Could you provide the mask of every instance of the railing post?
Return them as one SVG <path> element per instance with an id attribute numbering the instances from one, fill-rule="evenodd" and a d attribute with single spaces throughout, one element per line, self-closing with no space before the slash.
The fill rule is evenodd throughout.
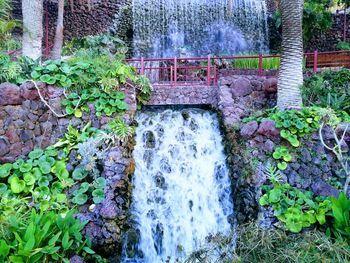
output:
<path id="1" fill-rule="evenodd" d="M 318 68 L 318 52 L 316 49 L 314 52 L 314 63 L 313 72 L 316 73 Z"/>
<path id="2" fill-rule="evenodd" d="M 214 86 L 217 85 L 217 67 L 215 63 L 214 66 L 214 83 L 213 84 Z"/>
<path id="3" fill-rule="evenodd" d="M 210 87 L 211 81 L 211 58 L 209 54 L 208 58 L 207 73 L 207 86 Z"/>
<path id="4" fill-rule="evenodd" d="M 262 77 L 263 75 L 263 56 L 261 53 L 259 56 L 259 77 Z"/>
<path id="5" fill-rule="evenodd" d="M 171 66 L 170 69 L 170 83 L 172 87 L 173 85 L 173 66 Z"/>
<path id="6" fill-rule="evenodd" d="M 176 88 L 177 82 L 177 59 L 175 56 L 174 61 L 174 85 Z"/>
<path id="7" fill-rule="evenodd" d="M 144 57 L 141 57 L 141 72 L 140 73 L 142 77 L 144 74 L 145 67 L 144 66 Z"/>

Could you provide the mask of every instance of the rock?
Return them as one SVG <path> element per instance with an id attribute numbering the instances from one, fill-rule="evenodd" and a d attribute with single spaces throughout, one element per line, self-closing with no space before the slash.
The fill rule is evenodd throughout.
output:
<path id="1" fill-rule="evenodd" d="M 276 128 L 275 123 L 273 120 L 263 120 L 260 125 L 258 131 L 258 133 L 269 138 L 270 139 L 274 139 L 279 137 L 280 131 L 280 130 Z"/>
<path id="2" fill-rule="evenodd" d="M 329 196 L 338 197 L 339 195 L 339 190 L 336 189 L 327 183 L 320 179 L 318 179 L 312 183 L 311 188 L 313 192 L 317 195 L 325 196 Z"/>
<path id="3" fill-rule="evenodd" d="M 100 215 L 105 219 L 115 219 L 120 215 L 121 211 L 117 206 L 115 202 L 110 200 L 105 200 L 102 205 L 102 207 L 100 211 Z"/>
<path id="4" fill-rule="evenodd" d="M 231 86 L 233 96 L 236 97 L 243 97 L 248 95 L 253 91 L 249 80 L 245 78 L 241 77 L 242 78 L 237 79 Z"/>
<path id="5" fill-rule="evenodd" d="M 274 141 L 273 143 L 272 141 L 268 139 L 264 144 L 263 149 L 265 151 L 269 153 L 272 153 L 274 151 L 275 147 Z"/>
<path id="6" fill-rule="evenodd" d="M 266 91 L 264 92 L 269 94 L 272 93 L 277 93 L 277 86 L 278 82 L 277 78 L 270 78 L 265 80 L 263 86 L 263 90 Z"/>
<path id="7" fill-rule="evenodd" d="M 20 86 L 20 90 L 22 98 L 26 100 L 39 100 L 40 98 L 36 88 L 32 82 L 25 82 Z M 46 87 L 45 83 L 41 82 L 37 82 L 37 85 L 43 95 L 44 92 L 46 92 L 42 89 Z"/>
<path id="8" fill-rule="evenodd" d="M 84 259 L 79 256 L 75 255 L 77 256 L 73 256 L 71 259 L 70 257 L 70 263 L 85 263 Z"/>
<path id="9" fill-rule="evenodd" d="M 241 128 L 241 129 L 240 133 L 242 137 L 248 139 L 252 137 L 258 128 L 258 123 L 255 121 L 251 121 L 251 122 L 244 124 Z"/>
<path id="10" fill-rule="evenodd" d="M 9 83 L 3 83 L 1 84 L 0 85 L 0 104 L 1 106 L 10 105 L 18 105 L 22 104 L 23 99 L 21 98 L 20 93 L 20 88 L 16 85 Z"/>
<path id="11" fill-rule="evenodd" d="M 10 146 L 9 142 L 6 138 L 2 137 L 0 137 L 0 156 L 5 156 L 10 150 Z"/>
<path id="12" fill-rule="evenodd" d="M 25 142 L 32 139 L 34 136 L 34 135 L 33 131 L 27 130 L 21 130 L 20 133 L 20 137 L 21 141 Z"/>

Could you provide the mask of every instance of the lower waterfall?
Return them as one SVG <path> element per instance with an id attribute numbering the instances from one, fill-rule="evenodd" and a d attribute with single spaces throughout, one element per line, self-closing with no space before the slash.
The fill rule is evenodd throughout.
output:
<path id="1" fill-rule="evenodd" d="M 173 262 L 184 257 L 202 246 L 208 236 L 218 234 L 226 235 L 230 234 L 233 227 L 233 208 L 229 175 L 218 119 L 215 113 L 198 109 L 188 109 L 180 111 L 168 110 L 160 112 L 139 112 L 136 118 L 139 125 L 136 131 L 136 146 L 134 152 L 134 157 L 136 164 L 136 169 L 133 179 L 133 198 L 130 212 L 135 223 L 134 228 L 137 235 L 135 245 L 131 249 L 130 240 L 126 240 L 124 245 L 123 262 L 137 262 L 148 263 Z"/>

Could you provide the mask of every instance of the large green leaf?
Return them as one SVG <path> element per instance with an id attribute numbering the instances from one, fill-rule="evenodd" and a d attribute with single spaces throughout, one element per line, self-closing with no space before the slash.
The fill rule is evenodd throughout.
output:
<path id="1" fill-rule="evenodd" d="M 25 188 L 25 181 L 21 180 L 17 177 L 14 177 L 11 181 L 10 185 L 11 189 L 12 192 L 16 194 L 23 192 Z"/>

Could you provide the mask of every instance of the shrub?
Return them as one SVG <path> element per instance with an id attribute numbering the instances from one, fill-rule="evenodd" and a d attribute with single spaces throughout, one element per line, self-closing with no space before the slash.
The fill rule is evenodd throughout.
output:
<path id="1" fill-rule="evenodd" d="M 335 110 L 343 110 L 350 114 L 350 70 L 346 69 L 342 69 L 338 72 L 330 71 L 326 71 L 316 75 L 311 76 L 310 78 L 306 79 L 302 91 L 304 100 L 307 105 L 316 105 L 322 107 L 330 107 Z"/>

